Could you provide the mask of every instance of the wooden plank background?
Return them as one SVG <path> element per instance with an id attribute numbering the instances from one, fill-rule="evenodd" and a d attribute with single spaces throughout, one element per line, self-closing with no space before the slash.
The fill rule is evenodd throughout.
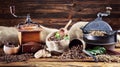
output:
<path id="1" fill-rule="evenodd" d="M 110 24 L 113 28 L 115 30 L 120 29 L 120 0 L 0 0 L 0 26 L 14 26 L 21 22 L 24 22 L 25 20 L 25 18 L 16 18 L 11 15 L 9 10 L 9 6 L 14 5 L 16 8 L 16 14 L 19 15 L 25 15 L 29 13 L 30 13 L 31 17 L 34 22 L 37 22 L 41 24 L 42 25 L 49 27 L 57 28 L 64 27 L 64 26 L 68 21 L 69 20 L 68 18 L 71 14 L 72 16 L 73 21 L 71 25 L 77 22 L 78 21 L 90 21 L 94 20 L 97 16 L 95 15 L 99 12 L 105 12 L 105 8 L 109 6 L 113 9 L 110 16 L 106 17 L 104 17 L 104 20 Z"/>

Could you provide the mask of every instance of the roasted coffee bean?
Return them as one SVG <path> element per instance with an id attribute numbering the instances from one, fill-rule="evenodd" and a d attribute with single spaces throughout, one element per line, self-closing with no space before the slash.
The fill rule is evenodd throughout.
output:
<path id="1" fill-rule="evenodd" d="M 105 31 L 101 31 L 97 30 L 98 31 L 90 31 L 90 34 L 93 36 L 103 36 L 107 33 Z"/>
<path id="2" fill-rule="evenodd" d="M 98 55 L 95 57 L 99 60 L 97 61 L 108 62 L 120 62 L 120 55 Z"/>
<path id="3" fill-rule="evenodd" d="M 33 58 L 33 54 L 31 53 L 32 54 L 28 53 L 24 53 L 26 54 L 14 55 L 7 55 L 7 54 L 3 56 L 0 56 L 0 62 L 8 62 L 6 63 L 13 62 L 20 62 L 25 61 L 31 58 Z"/>
<path id="4" fill-rule="evenodd" d="M 82 46 L 80 45 L 76 45 L 78 46 L 73 46 L 72 48 L 67 50 L 64 52 L 63 53 L 60 57 L 59 55 L 59 59 L 80 59 L 88 57 L 85 53 L 82 52 Z"/>

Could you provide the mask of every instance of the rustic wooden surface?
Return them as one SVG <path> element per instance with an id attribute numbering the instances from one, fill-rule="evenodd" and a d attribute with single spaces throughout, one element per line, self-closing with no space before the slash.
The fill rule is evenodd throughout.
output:
<path id="1" fill-rule="evenodd" d="M 9 6 L 14 5 L 16 6 L 16 14 L 19 15 L 27 15 L 25 14 L 30 13 L 31 17 L 34 22 L 36 22 L 40 23 L 40 24 L 45 26 L 57 28 L 64 27 L 64 26 L 68 21 L 69 20 L 68 18 L 71 13 L 73 21 L 71 25 L 77 22 L 78 21 L 82 20 L 83 21 L 91 21 L 95 19 L 98 12 L 105 12 L 105 8 L 108 6 L 112 7 L 113 9 L 110 16 L 106 17 L 104 17 L 104 20 L 108 22 L 113 28 L 114 29 L 120 29 L 120 7 L 120 0 L 6 0 L 0 0 L 0 25 L 7 26 L 14 26 L 21 22 L 24 22 L 25 20 L 25 18 L 15 18 L 11 15 L 9 10 Z"/>
<path id="2" fill-rule="evenodd" d="M 15 18 L 10 14 L 9 10 L 9 6 L 14 5 L 16 6 L 16 14 L 19 15 L 27 15 L 25 14 L 30 13 L 31 17 L 34 22 L 37 22 L 44 26 L 57 28 L 64 27 L 64 26 L 68 21 L 69 19 L 67 18 L 71 15 L 73 15 L 72 17 L 73 21 L 71 25 L 77 22 L 78 21 L 82 20 L 83 21 L 91 21 L 95 19 L 98 12 L 104 12 L 106 7 L 109 6 L 113 8 L 111 15 L 107 17 L 104 17 L 104 20 L 108 22 L 115 30 L 120 29 L 120 0 L 0 0 L 0 26 L 14 26 L 21 22 L 24 22 L 25 20 L 25 18 Z M 16 66 L 16 67 L 20 66 L 27 67 L 120 67 L 120 63 L 107 63 L 101 62 L 97 63 L 93 62 L 48 62 L 44 61 L 44 62 L 35 61 L 35 59 L 32 59 L 25 62 L 21 62 L 5 63 L 1 62 L 0 65 L 0 67 L 7 66 L 12 66 L 10 67 Z"/>
<path id="3" fill-rule="evenodd" d="M 110 62 L 112 63 L 100 62 L 92 62 L 88 61 L 90 62 L 85 62 L 77 60 L 71 60 L 65 61 L 61 60 L 63 61 L 60 60 L 47 58 L 43 58 L 39 59 L 29 59 L 28 61 L 20 62 L 14 62 L 10 63 L 0 62 L 0 67 L 8 66 L 11 67 L 19 67 L 17 66 L 22 67 L 119 67 L 120 65 L 120 63 Z M 0 54 L 3 53 L 2 48 L 0 48 Z M 115 50 L 120 51 L 120 48 L 116 48 Z"/>
<path id="4" fill-rule="evenodd" d="M 12 62 L 14 63 L 10 63 L 8 64 L 4 63 L 0 64 L 1 67 L 5 66 L 14 67 L 119 67 L 120 65 L 120 63 L 105 63 L 101 62 L 97 63 L 93 62 Z"/>

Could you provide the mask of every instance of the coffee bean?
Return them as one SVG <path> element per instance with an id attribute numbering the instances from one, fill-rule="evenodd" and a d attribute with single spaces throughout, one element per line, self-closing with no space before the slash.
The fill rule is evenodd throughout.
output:
<path id="1" fill-rule="evenodd" d="M 3 56 L 0 56 L 0 62 L 8 62 L 6 63 L 13 62 L 20 62 L 25 61 L 31 58 L 33 58 L 33 54 L 31 53 L 24 53 L 26 54 L 14 55 L 7 55 L 7 54 Z"/>
<path id="2" fill-rule="evenodd" d="M 63 53 L 61 56 L 58 57 L 61 59 L 79 59 L 89 57 L 84 53 L 82 51 L 82 46 L 80 45 L 76 45 L 78 46 L 72 46 L 72 48 L 67 50 L 64 52 Z"/>
<path id="3" fill-rule="evenodd" d="M 97 61 L 109 62 L 120 62 L 120 56 L 118 55 L 109 55 L 105 54 L 107 55 L 98 55 L 95 57 L 99 60 Z"/>

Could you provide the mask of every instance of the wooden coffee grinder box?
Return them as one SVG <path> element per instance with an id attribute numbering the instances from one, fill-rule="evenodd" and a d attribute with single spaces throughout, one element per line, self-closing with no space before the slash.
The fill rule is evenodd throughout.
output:
<path id="1" fill-rule="evenodd" d="M 40 43 L 39 45 L 40 41 L 40 35 L 41 29 L 39 28 L 39 24 L 35 23 L 31 21 L 30 16 L 27 16 L 26 22 L 22 24 L 19 24 L 18 26 L 19 34 L 18 32 L 19 36 L 18 37 L 21 45 L 21 49 L 23 53 L 27 53 L 25 52 L 30 53 L 31 53 L 35 52 L 40 49 Z"/>

